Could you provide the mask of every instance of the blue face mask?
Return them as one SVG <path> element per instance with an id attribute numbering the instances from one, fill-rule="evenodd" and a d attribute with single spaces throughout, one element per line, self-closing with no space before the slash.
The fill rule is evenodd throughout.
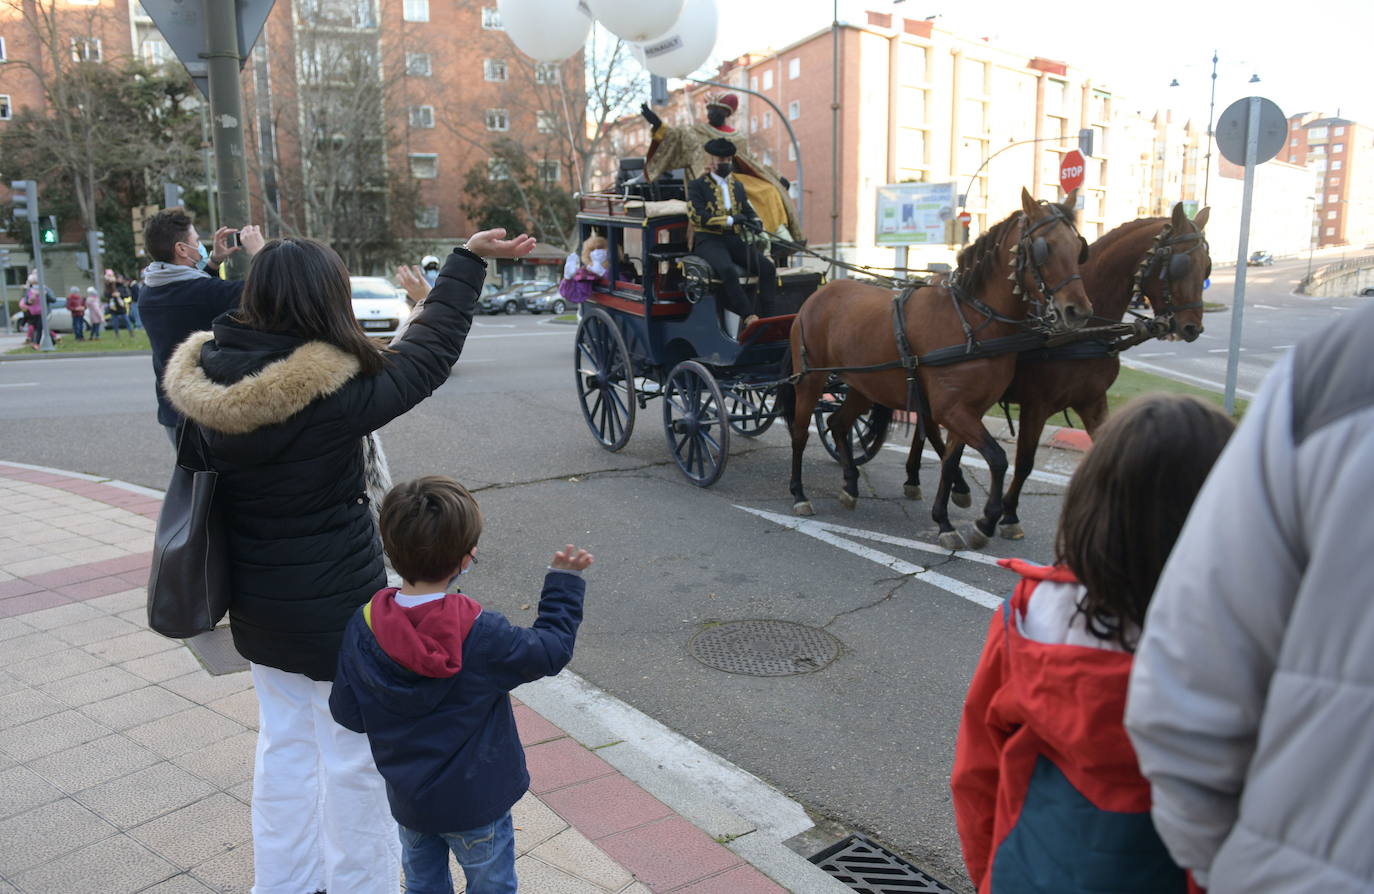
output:
<path id="1" fill-rule="evenodd" d="M 196 270 L 204 270 L 208 264 L 209 260 L 209 255 L 203 243 L 198 242 L 197 245 L 200 255 L 199 259 L 196 264 Z"/>

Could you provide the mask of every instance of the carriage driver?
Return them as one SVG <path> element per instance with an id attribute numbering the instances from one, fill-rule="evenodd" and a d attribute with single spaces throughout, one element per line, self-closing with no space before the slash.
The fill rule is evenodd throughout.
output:
<path id="1" fill-rule="evenodd" d="M 741 317 L 741 332 L 759 318 L 759 309 L 771 306 L 777 287 L 776 268 L 772 261 L 742 237 L 760 230 L 759 218 L 748 201 L 743 185 L 732 176 L 735 145 L 728 139 L 717 137 L 704 145 L 709 167 L 706 173 L 690 182 L 687 189 L 690 219 L 695 231 L 693 251 L 710 264 L 721 283 L 720 297 L 726 308 Z M 757 299 L 750 297 L 742 285 L 735 264 L 748 271 L 757 271 L 759 282 Z"/>

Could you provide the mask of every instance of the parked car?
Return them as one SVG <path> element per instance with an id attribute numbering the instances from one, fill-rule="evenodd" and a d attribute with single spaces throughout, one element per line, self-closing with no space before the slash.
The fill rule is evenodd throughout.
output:
<path id="1" fill-rule="evenodd" d="M 48 321 L 52 332 L 69 333 L 73 331 L 71 314 L 66 305 L 65 297 L 58 298 L 49 291 L 48 297 L 49 305 Z M 21 310 L 11 314 L 11 330 L 15 332 L 22 332 L 24 314 Z M 16 306 L 16 301 L 12 290 L 10 306 Z"/>
<path id="2" fill-rule="evenodd" d="M 1247 262 L 1247 266 L 1273 266 L 1274 260 L 1272 253 L 1267 251 L 1255 251 L 1250 256 Z"/>
<path id="3" fill-rule="evenodd" d="M 479 309 L 488 314 L 504 313 L 515 314 L 524 309 L 529 309 L 531 299 L 548 291 L 556 291 L 557 284 L 546 281 L 521 281 L 513 284 L 506 288 L 490 294 L 483 294 L 479 299 Z"/>
<path id="4" fill-rule="evenodd" d="M 395 335 L 403 321 L 409 316 L 411 309 L 404 292 L 382 277 L 354 276 L 350 278 L 352 292 L 352 304 L 355 317 L 369 336 L 389 339 Z"/>
<path id="5" fill-rule="evenodd" d="M 1366 287 L 1361 290 L 1359 294 L 1364 297 L 1374 297 L 1374 287 Z"/>
<path id="6" fill-rule="evenodd" d="M 558 315 L 564 313 L 569 305 L 559 292 L 556 284 L 549 284 L 546 289 L 527 299 L 527 305 L 532 314 L 537 314 L 548 312 Z"/>

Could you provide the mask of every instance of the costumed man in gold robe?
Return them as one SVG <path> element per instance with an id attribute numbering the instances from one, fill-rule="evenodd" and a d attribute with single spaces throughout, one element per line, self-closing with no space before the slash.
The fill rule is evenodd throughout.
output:
<path id="1" fill-rule="evenodd" d="M 670 171 L 683 168 L 689 182 L 706 174 L 711 169 L 703 145 L 714 139 L 728 139 L 735 147 L 733 176 L 743 187 L 767 234 L 791 241 L 800 238 L 802 233 L 793 201 L 779 174 L 750 153 L 747 137 L 737 131 L 728 121 L 738 108 L 738 97 L 733 94 L 710 94 L 706 101 L 707 122 L 683 126 L 668 126 L 646 104 L 641 106 L 641 114 L 654 129 L 646 159 L 645 176 L 650 182 Z"/>

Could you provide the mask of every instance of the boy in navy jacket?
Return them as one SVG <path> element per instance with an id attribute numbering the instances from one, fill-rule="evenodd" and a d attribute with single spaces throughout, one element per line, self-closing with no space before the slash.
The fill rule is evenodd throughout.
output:
<path id="1" fill-rule="evenodd" d="M 519 628 L 461 593 L 448 592 L 449 583 L 472 566 L 483 522 L 476 501 L 458 482 L 434 475 L 398 485 L 383 499 L 379 522 L 383 545 L 405 586 L 380 590 L 352 619 L 346 631 L 330 699 L 332 716 L 344 727 L 367 735 L 377 768 L 386 781 L 391 810 L 399 825 L 407 894 L 453 894 L 448 855 L 451 850 L 466 874 L 468 894 L 512 894 L 517 890 L 511 808 L 528 789 L 529 779 L 508 693 L 521 684 L 559 673 L 571 658 L 586 589 L 580 573 L 594 561 L 592 555 L 571 545 L 555 554 L 546 578 L 534 626 Z"/>

